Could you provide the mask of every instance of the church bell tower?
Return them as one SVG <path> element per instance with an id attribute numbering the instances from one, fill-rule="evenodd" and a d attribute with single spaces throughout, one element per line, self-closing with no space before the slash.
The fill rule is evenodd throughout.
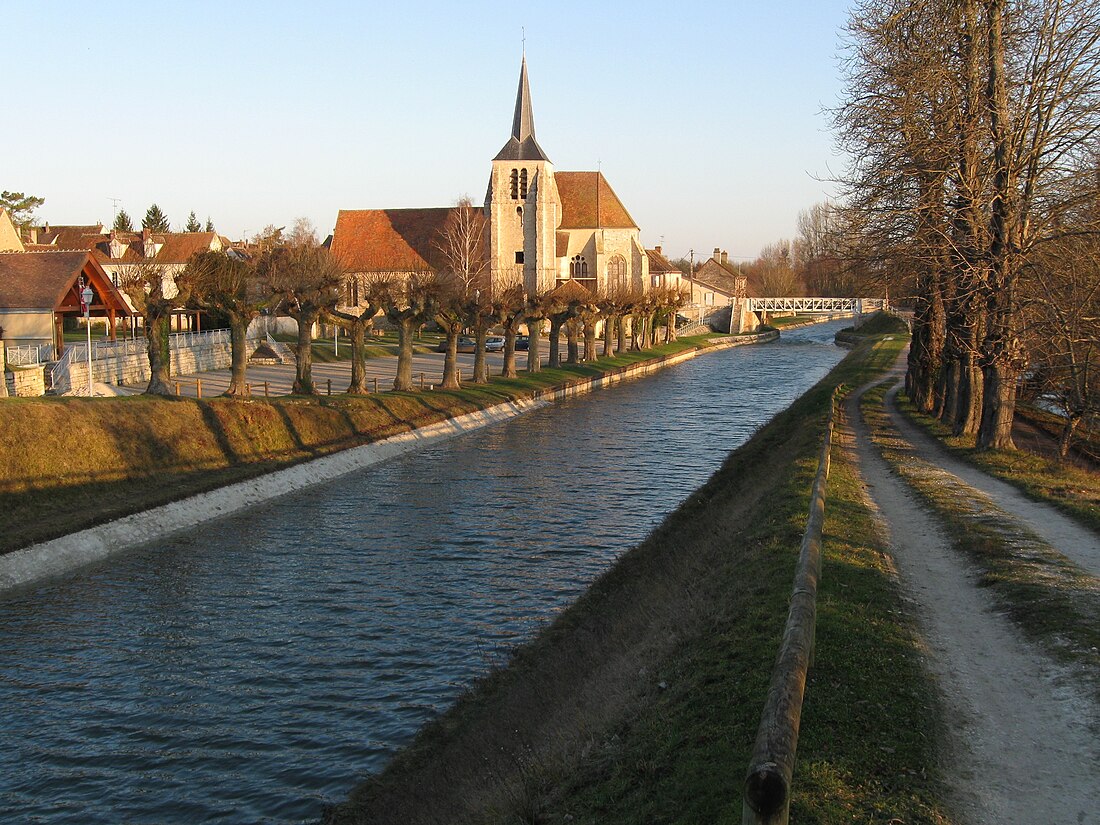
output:
<path id="1" fill-rule="evenodd" d="M 529 294 L 544 292 L 554 288 L 557 279 L 556 232 L 561 220 L 560 200 L 554 180 L 553 166 L 536 140 L 525 56 L 522 62 L 511 136 L 492 162 L 492 171 L 484 207 L 490 224 L 490 264 L 493 290 L 497 291 L 521 282 Z"/>

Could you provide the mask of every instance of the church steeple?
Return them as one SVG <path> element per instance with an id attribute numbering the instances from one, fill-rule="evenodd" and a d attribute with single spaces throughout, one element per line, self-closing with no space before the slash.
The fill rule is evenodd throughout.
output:
<path id="1" fill-rule="evenodd" d="M 526 61 L 524 56 L 521 63 L 521 69 L 513 122 L 511 138 L 493 160 L 522 160 L 545 161 L 549 160 L 535 139 L 533 112 L 528 80 Z"/>

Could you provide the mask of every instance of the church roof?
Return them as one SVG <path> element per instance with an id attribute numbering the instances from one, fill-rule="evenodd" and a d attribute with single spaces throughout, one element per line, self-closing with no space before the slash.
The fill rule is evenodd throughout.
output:
<path id="1" fill-rule="evenodd" d="M 472 207 L 339 210 L 331 246 L 332 253 L 352 272 L 413 272 L 439 269 L 442 264 L 441 244 L 443 231 L 449 217 L 458 209 L 469 209 L 475 221 L 485 221 L 483 210 Z"/>
<path id="2" fill-rule="evenodd" d="M 591 228 L 638 228 L 636 224 L 606 180 L 600 172 L 556 172 L 554 176 L 562 206 L 561 229 Z"/>
<path id="3" fill-rule="evenodd" d="M 511 137 L 493 160 L 525 160 L 548 161 L 549 159 L 536 141 L 532 106 L 528 81 L 525 56 L 521 64 L 521 71 L 512 128 Z"/>

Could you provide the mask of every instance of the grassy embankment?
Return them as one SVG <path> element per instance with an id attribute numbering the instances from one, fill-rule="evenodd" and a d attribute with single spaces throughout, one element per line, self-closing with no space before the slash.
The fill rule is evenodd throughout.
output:
<path id="1" fill-rule="evenodd" d="M 862 401 L 866 419 L 883 456 L 937 516 L 958 551 L 977 565 L 982 585 L 989 588 L 998 604 L 1032 640 L 1051 654 L 1076 665 L 1093 679 L 1093 690 L 1100 690 L 1100 681 L 1096 677 L 1097 650 L 1100 645 L 1100 589 L 1096 578 L 1087 574 L 982 495 L 920 457 L 898 433 L 882 405 L 887 389 L 885 384 L 867 393 Z M 1075 476 L 1082 471 L 1065 470 L 1033 456 L 991 452 L 980 453 L 960 447 L 957 439 L 944 439 L 955 443 L 955 450 L 989 472 L 1012 480 L 1029 479 L 1024 487 L 1045 492 L 1034 497 L 1058 500 L 1068 510 L 1082 511 L 1083 504 L 1068 506 L 1065 473 Z M 924 419 L 925 425 L 943 439 L 945 428 Z M 910 406 L 908 415 L 917 417 Z"/>
<path id="2" fill-rule="evenodd" d="M 350 801 L 328 814 L 331 822 L 626 823 L 737 823 L 741 816 L 741 787 L 782 631 L 816 462 L 833 386 L 859 384 L 893 364 L 903 340 L 860 347 L 826 378 L 731 455 L 713 477 L 532 641 L 518 649 L 507 666 L 488 675 L 396 757 L 390 767 L 358 788 Z M 935 731 L 940 717 L 935 690 L 920 664 L 920 644 L 904 612 L 890 563 L 883 553 L 844 435 L 835 448 L 826 514 L 824 571 L 820 588 L 816 661 L 810 675 L 796 772 L 792 822 L 809 823 L 875 822 L 942 823 Z"/>
<path id="3" fill-rule="evenodd" d="M 709 336 L 684 339 L 641 352 L 631 352 L 508 380 L 496 376 L 488 386 L 468 385 L 461 390 L 401 393 L 389 392 L 369 396 L 293 397 L 241 401 L 224 398 L 204 400 L 147 397 L 7 399 L 0 407 L 0 552 L 5 552 L 313 458 L 507 401 L 529 396 L 537 390 L 566 384 L 617 371 L 638 362 L 704 346 Z"/>

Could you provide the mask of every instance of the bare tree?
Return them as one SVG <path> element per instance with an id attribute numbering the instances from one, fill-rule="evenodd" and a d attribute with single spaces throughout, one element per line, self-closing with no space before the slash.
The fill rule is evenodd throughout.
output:
<path id="1" fill-rule="evenodd" d="M 202 308 L 222 313 L 229 320 L 231 341 L 231 380 L 225 395 L 240 396 L 246 393 L 246 368 L 249 354 L 247 348 L 247 330 L 249 325 L 271 301 L 271 293 L 259 277 L 254 262 L 215 251 L 198 252 L 191 258 L 183 275 L 190 287 L 192 301 Z"/>
<path id="2" fill-rule="evenodd" d="M 468 195 L 458 200 L 441 229 L 436 244 L 444 264 L 437 276 L 438 281 L 436 319 L 448 337 L 442 385 L 446 388 L 459 387 L 456 349 L 457 337 L 468 326 L 473 326 L 475 334 L 475 381 L 486 382 L 488 378 L 484 351 L 491 310 L 488 294 L 488 258 L 486 253 L 484 212 L 474 206 Z"/>
<path id="3" fill-rule="evenodd" d="M 350 383 L 347 392 L 351 394 L 364 394 L 368 392 L 366 380 L 366 334 L 373 327 L 374 319 L 382 309 L 378 291 L 372 288 L 372 280 L 362 284 L 356 275 L 347 275 L 344 285 L 344 291 L 356 300 L 347 300 L 345 309 L 332 308 L 326 313 L 329 319 L 348 333 L 352 351 L 351 362 L 352 366 Z"/>
<path id="4" fill-rule="evenodd" d="M 312 352 L 313 328 L 323 314 L 330 314 L 335 309 L 345 277 L 343 265 L 326 249 L 321 247 L 299 246 L 295 247 L 276 247 L 264 253 L 258 261 L 257 270 L 281 310 L 295 319 L 298 327 L 298 338 L 296 350 L 296 376 L 292 388 L 292 393 L 306 395 L 317 394 L 312 377 Z"/>
<path id="5" fill-rule="evenodd" d="M 493 298 L 492 303 L 494 318 L 503 328 L 505 341 L 503 355 L 502 378 L 517 378 L 515 359 L 516 341 L 519 326 L 524 322 L 527 305 L 522 284 L 516 283 L 501 290 Z"/>
<path id="6" fill-rule="evenodd" d="M 435 315 L 438 299 L 438 282 L 433 272 L 413 269 L 406 274 L 397 274 L 377 280 L 373 290 L 388 319 L 397 328 L 399 345 L 397 367 L 393 387 L 397 391 L 412 391 L 412 370 L 413 346 L 417 330 Z"/>
<path id="7" fill-rule="evenodd" d="M 172 396 L 173 392 L 169 384 L 171 374 L 170 319 L 173 312 L 185 306 L 190 298 L 190 288 L 186 279 L 177 277 L 177 273 L 151 261 L 144 261 L 123 266 L 118 272 L 119 288 L 125 293 L 136 310 L 143 317 L 150 371 L 150 378 L 145 394 Z"/>

